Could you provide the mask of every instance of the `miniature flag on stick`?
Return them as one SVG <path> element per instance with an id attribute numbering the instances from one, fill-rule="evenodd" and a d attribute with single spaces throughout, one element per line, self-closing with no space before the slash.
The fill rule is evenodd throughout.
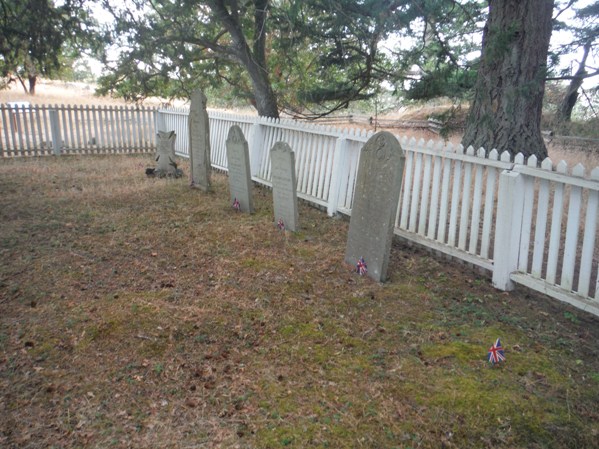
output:
<path id="1" fill-rule="evenodd" d="M 363 275 L 367 273 L 367 266 L 365 262 L 363 257 L 361 257 L 358 262 L 356 266 L 356 271 L 361 275 Z"/>
<path id="2" fill-rule="evenodd" d="M 235 209 L 238 213 L 240 210 L 240 204 L 236 197 L 232 205 L 233 209 Z"/>
<path id="3" fill-rule="evenodd" d="M 503 347 L 502 346 L 499 337 L 493 346 L 489 349 L 488 356 L 488 360 L 493 364 L 495 364 L 506 360 Z"/>
<path id="4" fill-rule="evenodd" d="M 283 221 L 281 217 L 278 221 L 277 225 L 279 230 L 283 231 L 285 230 L 285 226 Z"/>

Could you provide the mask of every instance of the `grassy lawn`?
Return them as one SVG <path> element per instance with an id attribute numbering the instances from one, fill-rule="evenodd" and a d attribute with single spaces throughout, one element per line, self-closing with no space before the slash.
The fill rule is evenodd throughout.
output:
<path id="1" fill-rule="evenodd" d="M 227 177 L 215 173 L 210 195 L 189 188 L 187 179 L 149 179 L 143 169 L 154 164 L 151 155 L 139 156 L 90 156 L 0 161 L 0 447 L 13 448 L 283 448 L 599 448 L 599 319 L 523 289 L 508 293 L 494 290 L 487 279 L 457 264 L 397 243 L 392 249 L 389 283 L 379 284 L 357 275 L 343 261 L 348 223 L 302 204 L 300 210 L 301 233 L 285 235 L 273 225 L 271 191 L 255 187 L 255 215 L 236 214 L 229 203 Z M 487 350 L 499 336 L 505 346 L 507 362 L 493 367 L 486 360 Z"/>

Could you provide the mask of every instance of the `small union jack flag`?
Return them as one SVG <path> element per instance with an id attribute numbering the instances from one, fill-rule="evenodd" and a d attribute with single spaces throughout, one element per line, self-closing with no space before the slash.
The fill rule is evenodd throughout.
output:
<path id="1" fill-rule="evenodd" d="M 280 218 L 277 223 L 277 226 L 279 230 L 284 231 L 285 229 L 285 225 L 282 218 Z"/>
<path id="2" fill-rule="evenodd" d="M 236 197 L 233 202 L 232 206 L 236 211 L 240 211 L 240 204 Z"/>
<path id="3" fill-rule="evenodd" d="M 488 356 L 488 360 L 493 364 L 501 362 L 506 360 L 503 347 L 502 346 L 499 337 L 493 346 L 489 349 Z"/>
<path id="4" fill-rule="evenodd" d="M 356 271 L 361 275 L 363 275 L 367 273 L 367 266 L 365 262 L 363 257 L 361 257 L 358 262 L 356 266 Z"/>

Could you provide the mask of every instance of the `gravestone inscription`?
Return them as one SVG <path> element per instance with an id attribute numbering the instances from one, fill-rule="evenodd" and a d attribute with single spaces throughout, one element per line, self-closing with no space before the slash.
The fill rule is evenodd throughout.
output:
<path id="1" fill-rule="evenodd" d="M 362 257 L 367 267 L 367 275 L 379 282 L 387 280 L 387 272 L 390 250 L 397 210 L 405 160 L 405 156 L 397 139 L 390 132 L 379 132 L 370 138 L 363 147 L 360 157 L 356 182 L 345 257 L 346 263 L 356 266 Z"/>
<path id="2" fill-rule="evenodd" d="M 252 192 L 252 184 L 250 167 L 248 143 L 244 137 L 242 130 L 239 126 L 235 125 L 230 128 L 226 143 L 226 148 L 230 195 L 231 205 L 237 200 L 239 204 L 239 210 L 243 212 L 253 213 L 254 211 Z"/>
<path id="3" fill-rule="evenodd" d="M 175 131 L 166 132 L 162 131 L 157 131 L 157 150 L 155 159 L 157 163 L 156 171 L 156 175 L 161 176 L 175 176 L 177 173 L 177 168 L 175 152 L 175 147 L 176 135 Z"/>
<path id="4" fill-rule="evenodd" d="M 209 121 L 206 106 L 207 99 L 200 90 L 195 90 L 191 96 L 191 101 L 189 119 L 189 138 L 190 150 L 191 182 L 192 186 L 199 188 L 204 191 L 210 191 L 210 171 L 211 167 L 210 156 L 210 148 Z"/>
<path id="5" fill-rule="evenodd" d="M 285 229 L 294 232 L 298 230 L 299 223 L 298 214 L 296 185 L 297 185 L 295 169 L 295 154 L 286 142 L 277 142 L 272 148 L 270 152 L 273 195 L 273 201 L 275 224 L 277 224 L 281 221 Z"/>

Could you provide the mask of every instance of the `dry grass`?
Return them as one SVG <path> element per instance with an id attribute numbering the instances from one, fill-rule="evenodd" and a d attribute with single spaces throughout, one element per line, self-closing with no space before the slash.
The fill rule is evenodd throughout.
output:
<path id="1" fill-rule="evenodd" d="M 0 103 L 19 101 L 24 101 L 37 105 L 48 104 L 81 105 L 92 105 L 101 106 L 118 105 L 118 106 L 130 104 L 120 98 L 107 97 L 95 95 L 95 86 L 90 84 L 77 82 L 68 82 L 40 79 L 36 86 L 36 95 L 32 96 L 25 93 L 20 84 L 12 83 L 9 89 L 5 90 L 0 90 Z M 150 106 L 156 106 L 161 104 L 165 100 L 153 97 L 146 100 L 144 104 Z"/>
<path id="2" fill-rule="evenodd" d="M 347 225 L 303 204 L 300 208 L 302 232 L 284 235 L 273 224 L 270 191 L 255 188 L 255 215 L 236 214 L 229 205 L 226 178 L 215 174 L 213 194 L 190 190 L 186 180 L 147 179 L 143 173 L 152 156 L 86 156 L 38 159 L 2 160 L 0 166 L 0 433 L 0 446 L 10 448 L 80 447 L 189 448 L 365 447 L 423 448 L 454 447 L 532 448 L 599 447 L 599 376 L 599 320 L 526 291 L 504 293 L 493 290 L 487 281 L 455 265 L 398 245 L 392 249 L 391 280 L 383 285 L 358 276 L 343 261 Z M 493 368 L 485 360 L 486 350 L 500 336 L 506 348 L 507 363 Z"/>

